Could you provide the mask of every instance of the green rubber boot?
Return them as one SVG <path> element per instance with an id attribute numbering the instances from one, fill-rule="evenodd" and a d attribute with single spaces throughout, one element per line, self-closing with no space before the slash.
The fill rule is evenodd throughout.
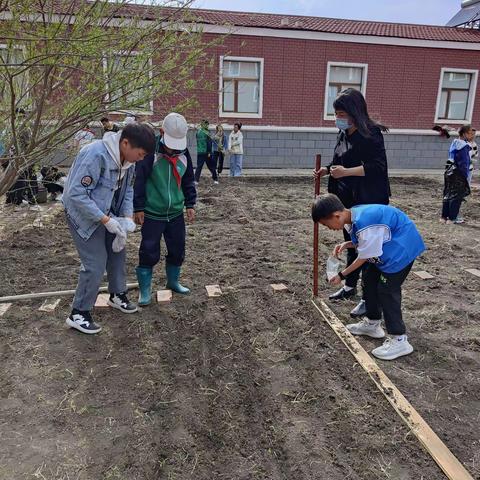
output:
<path id="1" fill-rule="evenodd" d="M 180 273 L 181 271 L 181 267 L 172 265 L 167 263 L 166 268 L 167 281 L 166 288 L 170 289 L 174 292 L 181 294 L 190 294 L 190 289 L 181 285 L 179 282 Z"/>
<path id="2" fill-rule="evenodd" d="M 153 270 L 151 267 L 142 267 L 138 266 L 136 269 L 136 273 L 139 285 L 140 295 L 138 303 L 139 306 L 145 306 L 151 304 L 151 289 Z"/>

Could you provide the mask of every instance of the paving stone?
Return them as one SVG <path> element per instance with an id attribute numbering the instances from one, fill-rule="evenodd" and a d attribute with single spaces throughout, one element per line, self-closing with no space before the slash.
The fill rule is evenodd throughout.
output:
<path id="1" fill-rule="evenodd" d="M 213 297 L 217 297 L 222 295 L 222 292 L 219 286 L 220 285 L 208 285 L 204 288 L 206 288 L 208 297 L 210 298 Z"/>
<path id="2" fill-rule="evenodd" d="M 172 298 L 172 291 L 167 289 L 168 290 L 161 290 L 157 291 L 156 298 L 157 296 L 157 302 L 160 303 L 167 303 L 171 302 Z"/>

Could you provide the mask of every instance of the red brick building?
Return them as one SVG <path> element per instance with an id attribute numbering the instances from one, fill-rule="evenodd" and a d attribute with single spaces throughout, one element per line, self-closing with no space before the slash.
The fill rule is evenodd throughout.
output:
<path id="1" fill-rule="evenodd" d="M 391 131 L 387 138 L 390 164 L 395 167 L 441 168 L 446 156 L 447 144 L 431 130 L 434 124 L 457 126 L 468 122 L 480 127 L 480 91 L 478 87 L 478 71 L 480 64 L 480 31 L 474 29 L 357 21 L 297 16 L 196 10 L 197 21 L 207 36 L 225 35 L 223 45 L 211 52 L 216 64 L 211 79 L 219 84 L 219 91 L 200 95 L 200 116 L 209 118 L 211 123 L 222 122 L 230 126 L 237 119 L 244 124 L 246 141 L 245 166 L 311 166 L 313 153 L 319 151 L 330 157 L 336 133 L 331 105 L 337 92 L 348 85 L 362 90 L 367 100 L 371 116 L 390 127 Z"/>

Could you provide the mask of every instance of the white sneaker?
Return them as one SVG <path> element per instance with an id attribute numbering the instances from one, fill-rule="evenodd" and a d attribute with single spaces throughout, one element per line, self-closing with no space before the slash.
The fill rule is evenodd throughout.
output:
<path id="1" fill-rule="evenodd" d="M 360 322 L 346 325 L 346 328 L 354 335 L 363 335 L 368 336 L 372 338 L 377 338 L 377 339 L 385 337 L 385 333 L 383 329 L 380 324 L 381 320 L 370 320 L 367 318 L 363 318 Z"/>
<path id="2" fill-rule="evenodd" d="M 219 183 L 216 179 L 213 183 L 214 185 L 218 185 Z"/>
<path id="3" fill-rule="evenodd" d="M 377 358 L 383 360 L 393 360 L 399 357 L 412 353 L 414 349 L 410 343 L 409 343 L 406 335 L 396 337 L 388 337 L 385 341 L 382 346 L 375 348 L 371 353 Z"/>

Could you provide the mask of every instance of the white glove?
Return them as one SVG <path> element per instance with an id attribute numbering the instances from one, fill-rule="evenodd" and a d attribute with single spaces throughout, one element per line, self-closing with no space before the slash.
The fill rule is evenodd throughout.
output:
<path id="1" fill-rule="evenodd" d="M 134 221 L 130 218 L 126 217 L 116 217 L 116 219 L 127 234 L 135 231 L 136 227 L 136 225 Z"/>
<path id="2" fill-rule="evenodd" d="M 104 225 L 107 230 L 111 233 L 117 235 L 125 236 L 126 238 L 126 233 L 125 231 L 120 224 L 115 218 L 110 217 L 110 219 Z"/>
<path id="3" fill-rule="evenodd" d="M 126 234 L 123 235 L 117 234 L 115 238 L 112 243 L 112 248 L 113 252 L 117 253 L 121 251 L 125 248 L 127 240 L 127 238 Z"/>

